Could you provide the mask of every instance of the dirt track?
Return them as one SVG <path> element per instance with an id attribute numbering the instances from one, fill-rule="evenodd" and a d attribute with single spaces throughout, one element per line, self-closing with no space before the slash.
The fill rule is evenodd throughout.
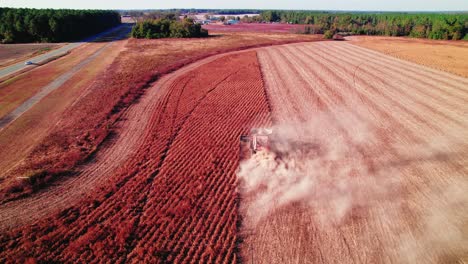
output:
<path id="1" fill-rule="evenodd" d="M 275 123 L 279 131 L 284 131 L 292 139 L 314 144 L 318 150 L 314 158 L 284 162 L 291 167 L 281 171 L 259 168 L 259 174 L 246 172 L 246 181 L 251 177 L 258 177 L 259 189 L 251 188 L 251 196 L 246 196 L 246 229 L 247 241 L 243 247 L 243 255 L 256 263 L 429 263 L 453 261 L 467 256 L 466 230 L 468 213 L 465 205 L 468 200 L 466 192 L 468 169 L 468 79 L 431 69 L 346 43 L 321 42 L 266 48 L 258 52 Z"/>

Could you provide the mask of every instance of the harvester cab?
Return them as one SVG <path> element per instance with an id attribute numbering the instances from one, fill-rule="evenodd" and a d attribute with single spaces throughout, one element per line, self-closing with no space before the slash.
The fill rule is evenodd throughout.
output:
<path id="1" fill-rule="evenodd" d="M 248 159 L 254 154 L 258 152 L 265 151 L 270 151 L 270 138 L 272 134 L 272 130 L 265 128 L 253 128 L 249 135 L 241 135 L 240 140 L 240 160 Z"/>

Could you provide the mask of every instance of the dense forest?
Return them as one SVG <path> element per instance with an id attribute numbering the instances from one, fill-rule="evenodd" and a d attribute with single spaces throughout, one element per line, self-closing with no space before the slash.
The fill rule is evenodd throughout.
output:
<path id="1" fill-rule="evenodd" d="M 121 23 L 120 14 L 114 11 L 90 10 L 58 10 L 48 9 L 0 8 L 0 42 L 5 43 L 49 42 L 60 42 L 76 40 L 98 33 L 115 26 Z"/>
<path id="2" fill-rule="evenodd" d="M 131 36 L 137 38 L 169 38 L 167 37 L 178 38 L 203 37 L 208 36 L 208 31 L 201 28 L 201 24 L 196 24 L 192 19 L 188 18 L 180 20 L 173 14 L 168 14 L 167 16 L 155 19 L 145 19 L 136 23 L 131 32 Z"/>
<path id="3" fill-rule="evenodd" d="M 350 34 L 371 35 L 404 36 L 423 38 L 453 40 L 463 39 L 468 40 L 468 13 L 393 13 L 387 12 L 375 14 L 366 12 L 344 13 L 301 11 L 270 11 L 262 11 L 260 16 L 252 18 L 244 18 L 244 22 L 277 22 L 299 24 L 309 24 L 314 25 L 314 33 L 322 33 L 329 31 L 334 33 L 341 32 Z"/>

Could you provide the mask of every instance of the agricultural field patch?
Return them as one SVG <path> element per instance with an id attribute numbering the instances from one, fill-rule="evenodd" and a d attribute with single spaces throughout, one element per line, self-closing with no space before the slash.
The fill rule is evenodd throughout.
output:
<path id="1" fill-rule="evenodd" d="M 204 25 L 203 28 L 213 32 L 250 32 L 273 33 L 301 33 L 305 32 L 305 27 L 314 27 L 311 25 L 292 24 L 280 23 L 241 23 L 237 24 L 230 25 L 216 24 L 212 24 Z"/>
<path id="2" fill-rule="evenodd" d="M 450 69 L 438 70 L 437 55 L 427 55 L 433 63 L 406 57 L 394 57 L 393 47 L 365 49 L 367 39 L 336 42 L 321 40 L 321 36 L 265 32 L 260 26 L 239 32 L 217 31 L 206 39 L 132 39 L 119 42 L 63 86 L 69 89 L 57 89 L 0 134 L 1 168 L 14 165 L 0 180 L 0 259 L 7 263 L 93 262 L 97 260 L 115 263 L 284 263 L 290 260 L 300 263 L 433 263 L 462 261 L 468 251 L 466 236 L 468 159 L 468 79 Z M 240 160 L 240 138 L 255 127 L 271 128 L 282 148 L 277 152 L 260 152 L 245 160 Z M 427 43 L 416 40 L 417 46 L 432 51 Z M 458 42 L 447 54 L 466 47 Z M 0 87 L 0 93 L 11 94 L 13 90 Z M 18 138 L 27 140 L 15 147 Z M 20 76 L 28 76 L 41 68 Z"/>
<path id="3" fill-rule="evenodd" d="M 362 36 L 346 37 L 354 44 L 363 47 L 381 52 L 388 55 L 413 62 L 444 71 L 466 77 L 468 77 L 468 41 L 453 41 L 433 40 L 409 38 Z"/>
<path id="4" fill-rule="evenodd" d="M 13 64 L 22 60 L 25 60 L 31 57 L 39 55 L 58 48 L 64 44 L 58 44 L 48 43 L 46 44 L 0 44 L 0 68 Z"/>
<path id="5" fill-rule="evenodd" d="M 244 216 L 242 255 L 247 262 L 264 263 L 279 263 L 285 260 L 296 260 L 300 263 L 353 263 L 358 262 L 381 263 L 436 263 L 462 260 L 467 251 L 466 226 L 468 196 L 462 191 L 467 188 L 468 126 L 467 112 L 468 92 L 468 79 L 429 68 L 343 42 L 321 42 L 264 48 L 258 54 L 272 111 L 273 126 L 286 157 L 269 155 L 248 160 L 242 164 L 239 174 L 243 200 L 241 211 Z"/>
<path id="6" fill-rule="evenodd" d="M 96 161 L 86 166 L 81 175 L 36 196 L 2 206 L 2 228 L 12 228 L 0 236 L 1 258 L 8 262 L 30 258 L 40 261 L 64 261 L 68 259 L 79 259 L 85 262 L 98 258 L 105 258 L 111 261 L 164 262 L 200 262 L 229 263 L 236 262 L 237 226 L 240 220 L 237 214 L 236 171 L 238 167 L 238 142 L 240 134 L 245 133 L 251 125 L 269 124 L 269 113 L 256 53 L 250 51 L 209 60 L 199 67 L 184 69 L 162 79 L 149 88 L 140 101 L 129 109 L 118 124 L 122 128 L 114 145 L 97 155 Z M 51 214 L 55 208 L 63 208 L 64 204 L 75 204 L 67 209 L 61 209 L 55 217 L 38 221 L 33 227 L 25 226 L 17 228 L 19 217 L 26 222 Z M 31 206 L 29 210 L 18 215 L 11 214 L 16 206 L 22 207 L 27 205 Z M 42 200 L 54 205 L 49 208 L 39 209 Z M 16 247 L 9 246 L 13 240 Z"/>
<path id="7" fill-rule="evenodd" d="M 61 116 L 60 126 L 53 127 L 43 139 L 38 142 L 32 150 L 18 159 L 11 160 L 16 165 L 15 169 L 3 175 L 4 181 L 0 182 L 0 186 L 5 186 L 0 192 L 5 199 L 11 199 L 31 192 L 34 186 L 18 187 L 18 181 L 11 181 L 17 177 L 29 177 L 32 171 L 42 173 L 46 172 L 45 181 L 41 180 L 39 186 L 45 186 L 65 173 L 72 171 L 74 166 L 83 161 L 90 155 L 95 152 L 98 148 L 112 132 L 113 125 L 120 117 L 125 109 L 140 97 L 149 85 L 163 75 L 181 67 L 203 58 L 235 50 L 293 42 L 314 41 L 321 40 L 316 36 L 273 34 L 236 33 L 215 36 L 205 39 L 162 39 L 158 40 L 136 39 L 130 39 L 121 52 L 109 67 L 87 88 L 88 92 L 79 97 Z M 39 81 L 46 83 L 53 75 L 41 74 L 42 78 L 36 78 L 37 85 L 21 86 L 25 87 L 23 93 L 18 89 L 19 85 L 30 82 L 30 78 L 21 78 L 5 86 L 7 89 L 0 88 L 0 94 L 5 92 L 3 113 L 22 103 L 29 96 L 35 93 L 39 87 Z M 34 70 L 24 75 L 28 76 L 52 69 L 55 62 Z M 63 62 L 60 68 L 72 67 Z M 106 45 L 101 43 L 91 43 L 90 45 Z M 7 191 L 15 189 L 14 193 Z"/>

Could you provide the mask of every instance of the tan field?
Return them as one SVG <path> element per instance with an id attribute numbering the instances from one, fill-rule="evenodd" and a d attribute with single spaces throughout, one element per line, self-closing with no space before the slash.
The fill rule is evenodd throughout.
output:
<path id="1" fill-rule="evenodd" d="M 353 44 L 378 51 L 391 56 L 410 61 L 430 67 L 456 74 L 464 77 L 468 77 L 468 67 L 467 63 L 468 53 L 468 41 L 445 41 L 405 38 L 390 37 L 358 36 L 354 36 L 346 38 Z"/>
<path id="2" fill-rule="evenodd" d="M 288 151 L 293 152 L 293 156 L 279 161 L 269 157 L 245 162 L 240 172 L 245 200 L 243 207 L 245 244 L 241 247 L 246 263 L 352 263 L 453 263 L 463 259 L 468 251 L 467 226 L 468 148 L 468 79 L 428 68 L 343 42 L 319 42 L 266 48 L 258 52 L 275 129 L 280 133 Z M 305 154 L 291 143 L 297 141 L 310 147 Z"/>

